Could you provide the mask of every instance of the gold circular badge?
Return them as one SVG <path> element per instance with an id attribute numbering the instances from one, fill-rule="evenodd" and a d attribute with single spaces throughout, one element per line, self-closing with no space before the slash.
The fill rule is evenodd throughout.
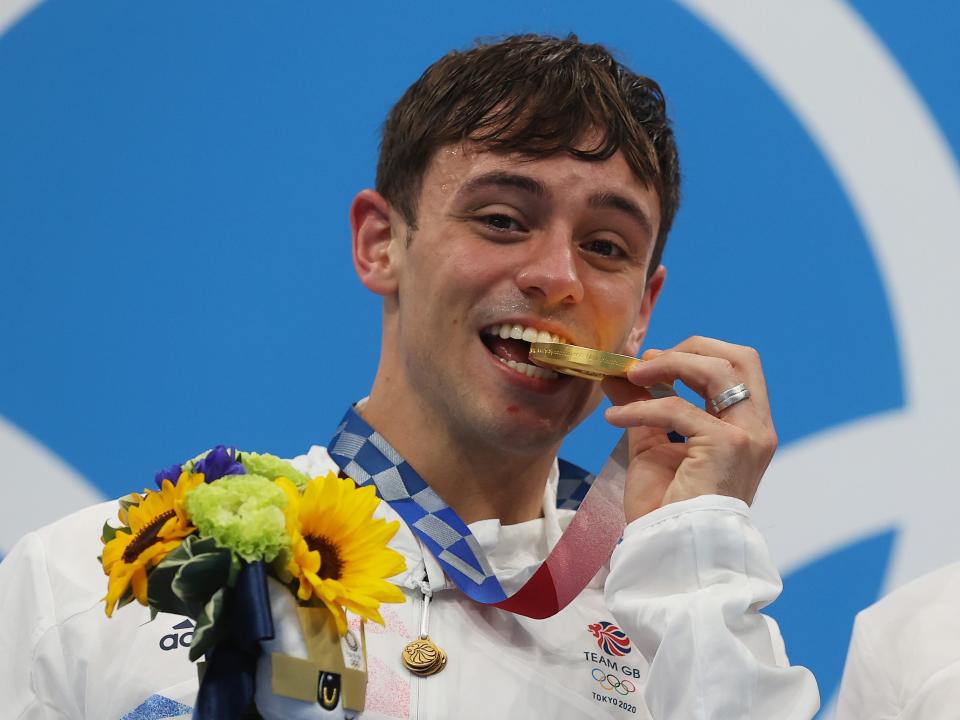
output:
<path id="1" fill-rule="evenodd" d="M 402 662 L 407 669 L 414 674 L 423 677 L 431 676 L 441 671 L 447 663 L 447 657 L 443 650 L 427 637 L 423 637 L 410 642 L 404 648 L 402 652 Z"/>

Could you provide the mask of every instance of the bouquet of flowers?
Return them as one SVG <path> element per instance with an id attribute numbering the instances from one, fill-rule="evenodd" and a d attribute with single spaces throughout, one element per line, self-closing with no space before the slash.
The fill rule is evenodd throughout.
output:
<path id="1" fill-rule="evenodd" d="M 267 612 L 254 643 L 254 663 L 261 642 L 273 639 L 269 599 L 278 587 L 288 590 L 289 602 L 273 602 L 287 609 L 297 608 L 309 646 L 317 646 L 326 619 L 334 645 L 347 633 L 346 610 L 363 619 L 383 623 L 378 609 L 381 602 L 404 602 L 403 592 L 385 579 L 405 570 L 403 556 L 386 546 L 400 524 L 371 517 L 380 502 L 372 486 L 357 488 L 353 480 L 332 474 L 310 478 L 275 456 L 218 447 L 155 475 L 156 487 L 120 499 L 119 527 L 104 523 L 102 565 L 108 580 L 105 607 L 107 616 L 135 599 L 152 610 L 188 616 L 197 624 L 189 654 L 191 661 L 207 655 L 208 667 L 200 688 L 199 711 L 215 658 L 225 648 L 238 646 L 231 634 L 252 623 L 232 618 L 240 609 L 258 605 Z M 362 696 L 353 699 L 353 709 L 362 709 Z M 253 686 L 249 681 L 244 692 L 252 697 Z M 274 678 L 273 688 L 285 685 Z"/>

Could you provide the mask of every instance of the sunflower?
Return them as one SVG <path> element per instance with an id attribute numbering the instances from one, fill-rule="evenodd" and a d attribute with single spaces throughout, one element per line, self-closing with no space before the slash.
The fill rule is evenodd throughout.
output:
<path id="1" fill-rule="evenodd" d="M 104 573 L 109 576 L 108 591 L 105 597 L 107 617 L 111 616 L 116 605 L 132 588 L 133 596 L 142 604 L 147 606 L 147 573 L 162 561 L 164 557 L 181 544 L 182 540 L 197 529 L 190 524 L 183 506 L 184 495 L 204 481 L 204 475 L 183 472 L 175 485 L 167 479 L 163 480 L 160 492 L 147 490 L 140 500 L 121 509 L 120 518 L 124 524 L 105 545 L 102 557 Z"/>
<path id="2" fill-rule="evenodd" d="M 342 479 L 332 474 L 310 479 L 301 495 L 292 482 L 282 477 L 276 481 L 288 495 L 287 524 L 291 537 L 291 554 L 286 568 L 299 583 L 297 595 L 303 601 L 317 599 L 333 613 L 341 637 L 347 631 L 345 608 L 361 617 L 384 624 L 378 609 L 381 602 L 404 602 L 402 591 L 384 579 L 404 571 L 405 563 L 401 555 L 387 546 L 400 524 L 371 517 L 379 502 L 373 487 L 357 488 L 351 478 Z"/>

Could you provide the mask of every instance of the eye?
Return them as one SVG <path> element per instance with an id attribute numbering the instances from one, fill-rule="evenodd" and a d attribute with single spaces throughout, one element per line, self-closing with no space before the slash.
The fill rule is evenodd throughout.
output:
<path id="1" fill-rule="evenodd" d="M 481 216 L 478 219 L 484 226 L 498 232 L 515 232 L 524 231 L 525 229 L 518 221 L 506 214 L 495 213 Z"/>
<path id="2" fill-rule="evenodd" d="M 626 257 L 626 252 L 616 243 L 610 240 L 596 239 L 592 239 L 580 245 L 585 251 L 599 256 L 605 258 L 619 258 Z"/>

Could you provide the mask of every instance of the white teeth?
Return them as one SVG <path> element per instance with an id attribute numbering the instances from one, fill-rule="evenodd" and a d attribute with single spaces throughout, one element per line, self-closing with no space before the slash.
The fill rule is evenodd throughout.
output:
<path id="1" fill-rule="evenodd" d="M 565 338 L 547 331 L 525 326 L 518 324 L 499 324 L 485 327 L 482 332 L 492 336 L 498 336 L 503 339 L 514 339 L 529 342 L 535 342 L 548 343 L 548 342 L 565 344 L 569 342 Z"/>
<path id="2" fill-rule="evenodd" d="M 483 329 L 483 333 L 505 339 L 510 338 L 527 342 L 555 342 L 566 343 L 565 339 L 555 334 L 542 330 L 517 324 L 496 324 Z M 560 377 L 554 371 L 536 366 L 530 363 L 518 362 L 498 357 L 500 361 L 516 372 L 531 377 L 545 379 L 554 379 Z"/>
<path id="3" fill-rule="evenodd" d="M 507 365 L 513 370 L 519 373 L 532 377 L 544 379 L 554 379 L 558 377 L 558 374 L 548 369 L 539 367 L 526 363 L 521 363 L 511 360 L 506 360 L 502 358 L 497 358 L 503 363 Z"/>

